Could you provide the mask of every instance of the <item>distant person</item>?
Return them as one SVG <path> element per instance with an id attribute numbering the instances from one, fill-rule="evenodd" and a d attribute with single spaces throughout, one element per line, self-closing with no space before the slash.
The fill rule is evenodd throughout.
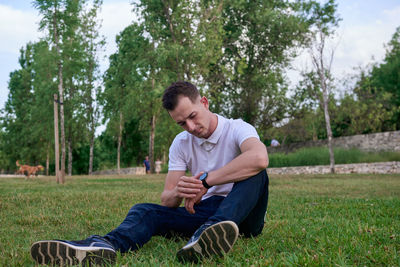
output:
<path id="1" fill-rule="evenodd" d="M 254 237 L 260 234 L 263 229 L 268 200 L 268 191 L 269 181 L 266 171 L 268 164 L 268 154 L 265 146 L 260 140 L 254 127 L 240 119 L 228 119 L 210 111 L 208 99 L 200 96 L 199 92 L 195 86 L 188 82 L 177 82 L 170 85 L 164 92 L 162 100 L 165 108 L 173 120 L 185 130 L 176 136 L 169 149 L 169 166 L 164 188 L 161 194 L 161 205 L 150 203 L 141 203 L 133 206 L 122 223 L 115 229 L 103 236 L 91 236 L 84 240 L 75 241 L 59 240 L 47 240 L 35 242 L 31 249 L 31 255 L 38 264 L 72 264 L 85 266 L 91 262 L 102 264 L 113 263 L 118 251 L 122 253 L 139 249 L 154 236 L 178 236 L 190 238 L 188 243 L 177 252 L 177 260 L 184 262 L 195 262 L 214 255 L 222 256 L 232 248 L 240 233 L 245 237 Z M 180 205 L 184 200 L 184 206 Z"/>
<path id="2" fill-rule="evenodd" d="M 161 171 L 161 169 L 162 161 L 160 159 L 157 159 L 155 162 L 155 170 L 158 175 Z"/>
<path id="3" fill-rule="evenodd" d="M 280 146 L 280 144 L 276 139 L 272 139 L 271 144 L 272 147 L 276 147 Z"/>
<path id="4" fill-rule="evenodd" d="M 147 174 L 151 173 L 150 172 L 150 163 L 148 157 L 149 156 L 146 156 L 144 161 L 143 162 L 143 166 L 145 167 L 146 173 Z"/>

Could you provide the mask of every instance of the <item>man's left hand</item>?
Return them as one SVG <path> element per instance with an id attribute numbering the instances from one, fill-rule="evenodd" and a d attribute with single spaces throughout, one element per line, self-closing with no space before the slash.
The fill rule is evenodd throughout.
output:
<path id="1" fill-rule="evenodd" d="M 201 187 L 199 194 L 198 192 L 194 198 L 185 198 L 185 209 L 191 214 L 195 214 L 194 205 L 200 203 L 201 200 L 203 195 L 209 190 L 204 187 L 202 189 Z"/>

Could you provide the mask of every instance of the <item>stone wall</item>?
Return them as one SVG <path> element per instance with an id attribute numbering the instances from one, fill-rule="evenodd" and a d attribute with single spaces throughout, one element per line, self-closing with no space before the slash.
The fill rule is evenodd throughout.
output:
<path id="1" fill-rule="evenodd" d="M 397 162 L 389 162 L 369 163 L 347 164 L 339 164 L 335 165 L 335 172 L 339 174 L 347 174 L 352 173 L 369 174 L 373 173 L 382 174 L 400 174 L 400 162 L 396 161 Z M 330 173 L 330 165 L 321 165 L 319 166 L 305 166 L 293 167 L 271 168 L 267 169 L 268 174 L 291 174 L 289 175 L 298 174 L 326 174 Z"/>
<path id="2" fill-rule="evenodd" d="M 145 169 L 144 167 L 134 167 L 132 168 L 124 168 L 120 169 L 120 174 L 123 175 L 144 175 L 146 174 Z M 94 175 L 114 175 L 118 174 L 116 169 L 111 169 L 113 170 L 105 170 L 93 172 Z"/>
<path id="3" fill-rule="evenodd" d="M 358 135 L 333 138 L 333 147 L 339 147 L 348 149 L 351 148 L 356 148 L 365 151 L 400 151 L 400 131 L 392 131 L 390 132 L 374 133 L 372 134 Z M 306 147 L 314 147 L 327 146 L 327 140 L 318 140 L 316 141 L 311 141 L 295 143 L 290 144 L 277 147 L 268 147 L 268 152 L 272 153 L 277 152 L 283 152 L 285 153 L 292 152 L 298 149 Z"/>

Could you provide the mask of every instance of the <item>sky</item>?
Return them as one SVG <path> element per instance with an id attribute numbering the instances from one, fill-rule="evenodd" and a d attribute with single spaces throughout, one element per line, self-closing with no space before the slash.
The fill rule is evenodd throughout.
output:
<path id="1" fill-rule="evenodd" d="M 353 73 L 357 67 L 364 67 L 373 62 L 381 62 L 385 54 L 385 46 L 390 40 L 396 29 L 400 24 L 400 0 L 337 0 L 338 6 L 338 14 L 342 19 L 337 30 L 337 38 L 332 42 L 332 46 L 336 47 L 332 67 L 332 71 L 338 79 L 343 79 Z M 40 18 L 39 14 L 33 6 L 30 0 L 0 0 L 0 109 L 4 108 L 8 93 L 9 74 L 19 68 L 18 60 L 20 48 L 24 47 L 29 42 L 36 42 L 44 35 L 37 29 Z M 104 0 L 100 16 L 102 23 L 101 34 L 105 36 L 107 43 L 101 64 L 101 70 L 106 71 L 108 64 L 107 57 L 116 51 L 115 39 L 116 35 L 132 22 L 135 18 L 132 12 L 131 0 Z M 308 56 L 304 53 L 294 62 L 295 70 L 288 73 L 288 77 L 294 84 L 298 76 L 298 70 L 309 67 L 305 58 Z"/>

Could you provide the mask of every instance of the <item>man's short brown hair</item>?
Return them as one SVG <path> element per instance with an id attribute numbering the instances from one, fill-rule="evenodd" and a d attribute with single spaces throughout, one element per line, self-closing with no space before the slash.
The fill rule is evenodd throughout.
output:
<path id="1" fill-rule="evenodd" d="M 195 85 L 194 85 L 189 82 L 183 81 L 179 81 L 171 84 L 164 92 L 162 100 L 163 104 L 163 106 L 166 110 L 171 111 L 175 109 L 178 103 L 178 100 L 180 96 L 184 96 L 189 98 L 190 99 L 192 103 L 194 103 L 200 95 L 199 91 L 198 90 Z"/>

